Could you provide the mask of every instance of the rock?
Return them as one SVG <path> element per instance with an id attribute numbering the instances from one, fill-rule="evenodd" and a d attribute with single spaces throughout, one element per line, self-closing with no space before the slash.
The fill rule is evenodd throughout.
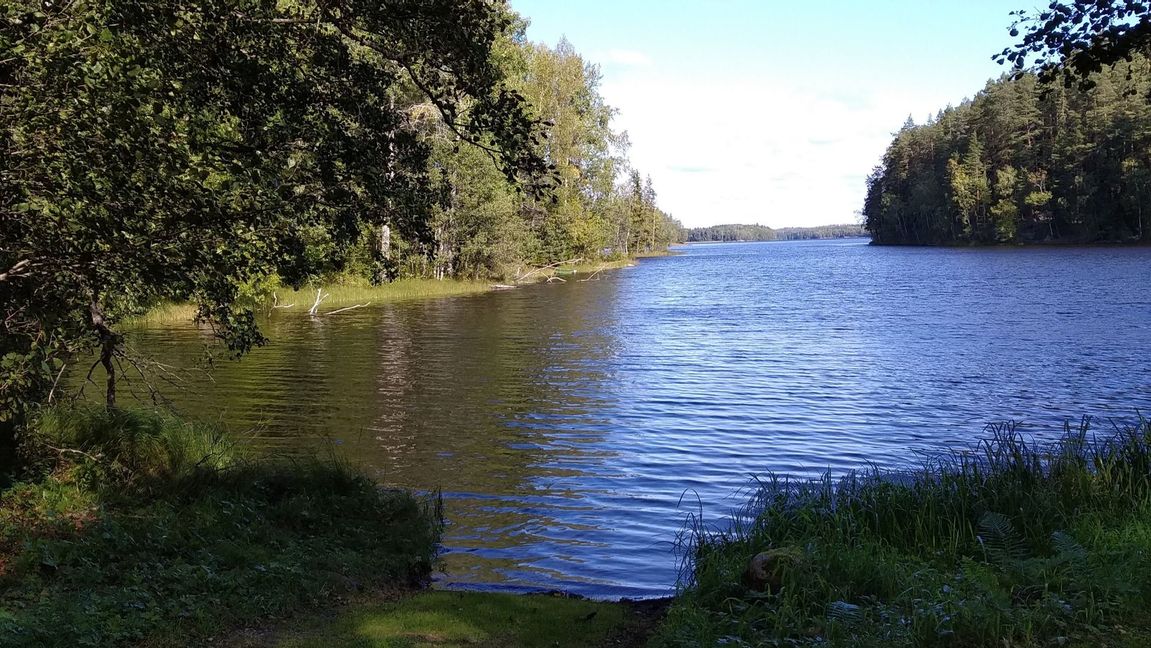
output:
<path id="1" fill-rule="evenodd" d="M 749 562 L 742 575 L 742 582 L 748 589 L 777 593 L 782 586 L 783 577 L 788 568 L 792 568 L 800 563 L 802 553 L 794 547 L 785 547 L 769 550 L 755 555 Z"/>

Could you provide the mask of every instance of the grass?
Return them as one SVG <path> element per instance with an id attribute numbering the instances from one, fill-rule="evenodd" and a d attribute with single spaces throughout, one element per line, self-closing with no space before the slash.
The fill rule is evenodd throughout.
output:
<path id="1" fill-rule="evenodd" d="M 455 279 L 444 280 L 424 279 L 403 279 L 377 286 L 366 284 L 347 283 L 325 286 L 321 289 L 330 296 L 323 301 L 320 312 L 327 312 L 344 307 L 367 303 L 375 304 L 417 299 L 439 298 L 481 293 L 491 289 L 491 282 L 472 281 Z M 315 302 L 317 286 L 296 291 L 287 290 L 278 294 L 280 306 L 295 305 L 290 308 L 277 309 L 288 312 L 307 312 Z"/>
<path id="2" fill-rule="evenodd" d="M 298 291 L 287 288 L 271 291 L 267 297 L 262 297 L 254 305 L 257 311 L 269 313 L 307 313 L 315 303 L 317 288 L 329 296 L 325 298 L 319 310 L 321 314 L 347 307 L 363 304 L 381 304 L 412 300 L 451 297 L 482 293 L 491 290 L 491 282 L 472 281 L 466 280 L 402 279 L 391 283 L 373 286 L 365 282 L 353 281 L 302 288 Z M 153 308 L 146 313 L 127 322 L 129 326 L 147 327 L 192 322 L 198 309 L 193 305 L 181 303 L 164 303 Z"/>
<path id="3" fill-rule="evenodd" d="M 1151 424 L 1141 422 L 1136 426 L 1096 438 L 1086 423 L 1053 446 L 1038 445 L 1024 438 L 1013 425 L 999 426 L 977 450 L 934 459 L 913 475 L 871 474 L 799 484 L 769 477 L 761 482 L 744 521 L 727 530 L 694 529 L 686 584 L 653 646 L 1019 646 L 1151 646 Z M 748 571 L 754 561 L 760 573 Z"/>
<path id="4" fill-rule="evenodd" d="M 37 646 L 200 645 L 238 625 L 282 617 L 308 607 L 329 605 L 364 589 L 417 586 L 430 574 L 440 531 L 439 500 L 425 501 L 404 492 L 380 490 L 373 482 L 335 461 L 251 462 L 236 452 L 217 430 L 192 425 L 152 412 L 76 409 L 47 412 L 24 444 L 33 471 L 0 495 L 0 646 Z"/>
<path id="5" fill-rule="evenodd" d="M 269 314 L 309 312 L 316 300 L 318 289 L 327 295 L 318 310 L 320 314 L 364 304 L 374 305 L 412 300 L 465 296 L 491 291 L 497 282 L 459 279 L 442 280 L 418 278 L 401 279 L 390 283 L 374 286 L 360 279 L 351 278 L 338 283 L 306 287 L 299 290 L 284 288 L 268 292 L 267 296 L 252 298 L 255 310 Z M 549 268 L 534 272 L 525 270 L 524 284 L 545 281 L 553 277 L 570 279 L 571 275 L 597 275 L 602 272 L 634 266 L 636 261 L 629 259 L 615 259 L 596 262 L 567 264 L 557 268 Z M 162 303 L 152 308 L 146 313 L 125 322 L 128 327 L 151 327 L 193 322 L 197 312 L 196 306 L 185 303 Z M 671 253 L 652 253 L 644 256 L 663 256 Z"/>
<path id="6" fill-rule="evenodd" d="M 263 640 L 257 645 L 273 645 L 282 648 L 302 648 L 316 646 L 335 648 L 452 648 L 466 646 L 480 648 L 571 648 L 604 645 L 610 638 L 619 636 L 633 620 L 632 612 L 627 605 L 545 595 L 524 596 L 512 594 L 434 591 L 386 602 L 359 606 L 323 622 L 305 621 L 302 627 L 291 628 L 274 642 Z"/>

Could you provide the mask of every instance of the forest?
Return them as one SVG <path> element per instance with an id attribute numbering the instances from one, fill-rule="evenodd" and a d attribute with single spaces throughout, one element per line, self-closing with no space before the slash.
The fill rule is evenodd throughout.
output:
<path id="1" fill-rule="evenodd" d="M 990 81 L 973 99 L 946 109 L 919 126 L 909 119 L 898 132 L 879 165 L 869 177 L 864 214 L 866 228 L 876 243 L 917 245 L 1128 242 L 1151 242 L 1151 217 L 1146 207 L 1151 199 L 1151 60 L 1135 53 L 1131 59 L 1093 73 L 1082 83 L 1043 81 L 1031 71 Z"/>
<path id="2" fill-rule="evenodd" d="M 729 242 L 752 241 L 776 241 L 776 232 L 769 227 L 761 225 L 728 224 L 707 227 L 693 228 L 688 229 L 686 233 L 686 242 Z"/>
<path id="3" fill-rule="evenodd" d="M 686 242 L 728 242 L 794 240 L 811 240 L 862 237 L 868 235 L 861 224 L 830 225 L 813 227 L 795 227 L 774 229 L 762 225 L 728 224 L 686 229 L 685 236 Z"/>

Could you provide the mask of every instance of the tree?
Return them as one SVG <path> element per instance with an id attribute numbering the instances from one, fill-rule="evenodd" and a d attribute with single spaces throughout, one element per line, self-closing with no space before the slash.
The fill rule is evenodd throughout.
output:
<path id="1" fill-rule="evenodd" d="M 1012 63 L 1019 77 L 1032 60 L 1042 83 L 1062 78 L 1067 88 L 1076 83 L 1083 89 L 1091 89 L 1097 81 L 1090 76 L 1121 61 L 1130 62 L 1135 54 L 1144 53 L 1151 44 L 1151 4 L 1143 0 L 1074 0 L 1070 2 L 1053 0 L 1044 11 L 1033 12 L 1024 10 L 1012 12 L 1016 19 L 1009 31 L 1014 38 L 1022 33 L 1022 39 L 1017 45 L 1005 49 L 994 58 L 1000 63 Z"/>
<path id="2" fill-rule="evenodd" d="M 428 173 L 431 148 L 394 100 L 412 92 L 424 97 L 454 135 L 491 155 L 504 175 L 542 196 L 547 191 L 550 163 L 537 153 L 542 128 L 491 57 L 493 45 L 513 21 L 504 3 L 485 0 L 294 1 L 216 0 L 190 4 L 171 1 L 108 0 L 84 3 L 47 3 L 13 0 L 0 17 L 0 348 L 0 421 L 13 421 L 50 388 L 63 363 L 94 347 L 107 374 L 106 401 L 115 405 L 117 377 L 126 371 L 117 322 L 163 300 L 192 300 L 231 352 L 242 353 L 263 341 L 252 313 L 237 302 L 243 289 L 275 274 L 294 284 L 344 264 L 353 248 L 377 226 L 387 226 L 412 239 L 429 240 L 431 215 L 438 202 Z"/>

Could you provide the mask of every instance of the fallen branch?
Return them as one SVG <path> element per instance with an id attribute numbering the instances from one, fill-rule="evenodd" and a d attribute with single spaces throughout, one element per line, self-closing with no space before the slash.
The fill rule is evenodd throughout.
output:
<path id="1" fill-rule="evenodd" d="M 594 279 L 605 270 L 607 265 L 602 266 L 593 273 L 584 279 L 580 280 L 580 282 L 586 282 L 591 281 Z"/>
<path id="2" fill-rule="evenodd" d="M 573 264 L 583 261 L 583 257 L 551 264 L 538 268 L 534 269 L 531 271 L 518 277 L 514 282 L 518 284 L 522 282 L 529 277 L 537 273 L 541 272 L 564 265 Z"/>
<path id="3" fill-rule="evenodd" d="M 274 292 L 273 295 L 273 304 L 272 309 L 288 309 L 293 307 L 297 304 L 293 303 L 288 305 L 278 305 L 278 294 Z"/>
<path id="4" fill-rule="evenodd" d="M 566 280 L 560 277 L 556 276 L 551 276 L 553 277 L 549 277 L 546 281 L 548 283 L 555 281 L 566 283 Z"/>
<path id="5" fill-rule="evenodd" d="M 328 316 L 337 314 L 365 307 L 370 306 L 370 302 L 362 304 L 356 305 L 340 309 L 324 314 L 324 316 Z"/>
<path id="6" fill-rule="evenodd" d="M 61 377 L 67 365 L 66 361 L 62 365 L 54 380 L 50 391 L 47 397 L 47 403 L 51 404 L 53 402 L 55 393 L 59 383 Z"/>
<path id="7" fill-rule="evenodd" d="M 10 278 L 16 278 L 26 276 L 27 274 L 26 270 L 30 269 L 32 262 L 30 259 L 23 259 L 15 264 L 8 270 L 0 274 L 0 282 L 6 281 Z"/>
<path id="8" fill-rule="evenodd" d="M 322 303 L 324 301 L 330 297 L 330 294 L 324 294 L 322 289 L 318 289 L 316 298 L 315 302 L 309 311 L 309 315 L 315 316 L 319 307 Z"/>
<path id="9" fill-rule="evenodd" d="M 518 287 L 514 285 L 502 284 L 494 284 L 491 286 L 493 290 L 512 290 Z"/>

